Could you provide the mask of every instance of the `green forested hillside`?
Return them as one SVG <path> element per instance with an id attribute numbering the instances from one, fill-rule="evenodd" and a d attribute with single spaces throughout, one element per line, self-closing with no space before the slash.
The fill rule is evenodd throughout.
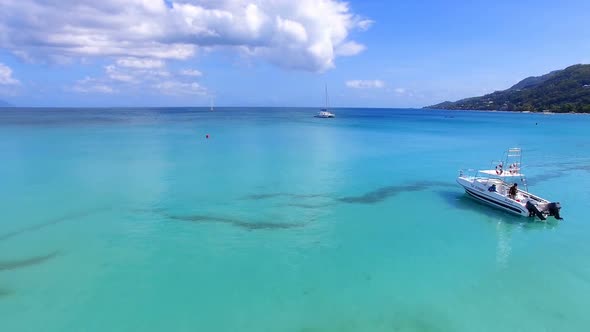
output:
<path id="1" fill-rule="evenodd" d="M 557 112 L 578 112 L 590 113 L 590 65 L 574 65 L 562 70 L 555 71 L 539 77 L 530 77 L 523 80 L 506 90 L 496 92 L 479 97 L 475 97 L 464 99 L 454 102 L 445 102 L 425 108 L 444 109 L 473 110 L 529 111 L 534 112 L 548 111 Z"/>

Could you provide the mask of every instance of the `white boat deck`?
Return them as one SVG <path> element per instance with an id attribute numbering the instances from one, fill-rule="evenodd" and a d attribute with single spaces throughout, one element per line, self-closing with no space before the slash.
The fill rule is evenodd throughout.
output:
<path id="1" fill-rule="evenodd" d="M 503 181 L 499 179 L 480 178 L 475 180 L 483 186 L 487 188 L 491 187 L 494 183 L 496 186 L 496 194 L 504 197 L 509 198 L 509 190 L 512 184 Z M 517 190 L 517 195 L 513 201 L 523 206 L 526 204 L 526 200 L 533 196 L 529 193 L 521 190 Z M 489 194 L 493 194 L 495 192 L 489 192 Z"/>

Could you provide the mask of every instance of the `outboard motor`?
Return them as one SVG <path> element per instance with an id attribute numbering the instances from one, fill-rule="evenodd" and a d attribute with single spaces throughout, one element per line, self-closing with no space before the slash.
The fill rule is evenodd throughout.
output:
<path id="1" fill-rule="evenodd" d="M 560 211 L 561 207 L 559 202 L 553 202 L 548 204 L 547 205 L 547 210 L 549 214 L 549 216 L 554 216 L 556 220 L 561 220 L 564 219 L 560 217 Z"/>
<path id="2" fill-rule="evenodd" d="M 537 207 L 538 206 L 534 205 L 529 199 L 529 202 L 528 200 L 525 207 L 526 207 L 529 213 L 529 217 L 533 217 L 535 216 L 539 217 L 542 220 L 546 220 L 546 218 L 542 213 Z"/>

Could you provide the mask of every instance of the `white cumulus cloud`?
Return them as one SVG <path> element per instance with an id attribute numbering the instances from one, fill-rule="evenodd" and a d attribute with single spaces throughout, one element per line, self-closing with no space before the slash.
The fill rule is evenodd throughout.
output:
<path id="1" fill-rule="evenodd" d="M 103 75 L 92 77 L 87 77 L 78 81 L 67 90 L 82 93 L 114 93 L 124 91 L 131 91 L 154 94 L 159 94 L 175 96 L 198 95 L 208 95 L 208 89 L 193 80 L 202 74 L 196 69 L 186 69 L 177 73 L 171 73 L 166 68 L 166 64 L 163 62 L 161 67 L 150 62 L 134 62 L 121 62 L 120 59 L 113 63 L 105 66 Z"/>
<path id="2" fill-rule="evenodd" d="M 369 19 L 362 19 L 357 22 L 357 27 L 364 31 L 368 30 L 374 23 L 374 21 Z"/>
<path id="3" fill-rule="evenodd" d="M 111 64 L 104 66 L 104 74 L 96 77 L 87 77 L 78 81 L 71 87 L 67 90 L 84 93 L 113 93 L 123 91 L 140 91 L 145 92 L 149 90 L 153 90 L 153 92 L 160 93 L 160 89 L 154 89 L 154 84 L 163 80 L 168 81 L 174 79 L 173 75 L 164 68 L 156 68 L 160 65 L 155 66 L 149 63 L 140 62 L 136 63 L 121 62 L 120 59 Z M 161 66 L 165 66 L 164 62 Z"/>
<path id="4" fill-rule="evenodd" d="M 165 81 L 163 81 L 154 85 L 154 88 L 160 91 L 162 94 L 178 96 L 179 95 L 199 95 L 203 96 L 207 94 L 207 89 L 202 86 L 196 82 Z"/>
<path id="5" fill-rule="evenodd" d="M 337 47 L 335 51 L 336 51 L 336 55 L 345 56 L 352 56 L 357 54 L 365 50 L 367 48 L 363 45 L 352 41 L 341 44 Z"/>
<path id="6" fill-rule="evenodd" d="M 123 67 L 138 68 L 145 69 L 156 68 L 160 68 L 165 65 L 164 61 L 158 59 L 142 58 L 128 57 L 126 58 L 121 58 L 116 61 L 117 65 Z"/>
<path id="7" fill-rule="evenodd" d="M 378 80 L 350 80 L 345 82 L 345 85 L 350 88 L 361 89 L 379 88 L 383 88 L 385 85 L 384 81 Z"/>
<path id="8" fill-rule="evenodd" d="M 412 97 L 416 96 L 415 91 L 413 90 L 401 87 L 398 87 L 391 90 L 398 96 L 401 97 Z"/>
<path id="9" fill-rule="evenodd" d="M 170 76 L 170 73 L 164 68 L 159 68 L 161 65 L 155 66 L 143 64 L 141 65 L 130 65 L 119 60 L 115 64 L 111 64 L 104 67 L 106 76 L 111 80 L 116 81 L 130 83 L 140 83 L 145 81 L 162 79 L 160 78 Z M 161 67 L 166 65 L 162 62 Z"/>
<path id="10" fill-rule="evenodd" d="M 116 81 L 129 82 L 129 83 L 138 82 L 138 79 L 131 74 L 127 72 L 123 71 L 118 67 L 114 65 L 109 65 L 105 66 L 105 72 L 109 78 Z"/>
<path id="11" fill-rule="evenodd" d="M 94 93 L 111 94 L 117 92 L 112 87 L 99 80 L 88 77 L 77 81 L 75 85 L 70 90 L 81 93 Z"/>
<path id="12" fill-rule="evenodd" d="M 180 71 L 180 74 L 186 76 L 198 77 L 202 76 L 202 72 L 198 71 L 200 70 L 192 69 L 184 69 Z"/>
<path id="13" fill-rule="evenodd" d="M 347 3 L 340 0 L 217 0 L 163 0 L 64 0 L 58 1 L 36 0 L 0 0 L 0 48 L 5 48 L 24 58 L 84 58 L 96 56 L 118 57 L 117 65 L 121 67 L 146 68 L 162 68 L 164 59 L 186 59 L 194 56 L 202 48 L 212 49 L 221 48 L 228 49 L 287 68 L 319 72 L 332 68 L 337 56 L 357 54 L 366 48 L 348 37 L 353 29 L 367 30 L 373 22 L 367 19 L 362 19 L 352 11 Z"/>
<path id="14" fill-rule="evenodd" d="M 15 85 L 20 84 L 18 80 L 12 77 L 12 69 L 2 63 L 0 63 L 0 85 Z"/>

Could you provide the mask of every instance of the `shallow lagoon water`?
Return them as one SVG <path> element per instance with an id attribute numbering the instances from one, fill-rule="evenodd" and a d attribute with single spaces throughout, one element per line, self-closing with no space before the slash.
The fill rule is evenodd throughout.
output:
<path id="1" fill-rule="evenodd" d="M 219 108 L 212 113 L 204 109 L 181 108 L 173 109 L 4 109 L 0 111 L 0 312 L 2 331 L 545 331 L 581 331 L 590 326 L 590 248 L 587 210 L 590 197 L 590 117 L 582 115 L 557 115 L 376 109 L 336 109 L 337 119 L 313 119 L 314 109 L 264 108 Z M 534 223 L 470 200 L 454 182 L 459 168 L 483 168 L 501 157 L 506 148 L 521 146 L 531 191 L 562 203 L 563 222 Z"/>

